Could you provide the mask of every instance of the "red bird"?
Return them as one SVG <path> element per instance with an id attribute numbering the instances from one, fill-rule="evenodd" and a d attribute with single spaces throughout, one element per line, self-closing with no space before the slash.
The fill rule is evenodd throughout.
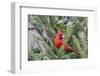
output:
<path id="1" fill-rule="evenodd" d="M 64 39 L 62 31 L 58 31 L 54 39 L 54 45 L 58 48 L 60 48 L 63 44 Z"/>
<path id="2" fill-rule="evenodd" d="M 68 44 L 64 44 L 64 39 L 62 31 L 58 31 L 54 39 L 54 45 L 57 46 L 55 47 L 59 49 L 63 44 L 64 46 L 64 50 L 67 52 L 74 52 L 79 55 L 79 53 Z"/>

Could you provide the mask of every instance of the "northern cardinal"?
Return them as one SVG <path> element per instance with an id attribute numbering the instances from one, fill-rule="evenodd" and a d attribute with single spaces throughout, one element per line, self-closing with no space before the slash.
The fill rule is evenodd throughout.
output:
<path id="1" fill-rule="evenodd" d="M 63 42 L 64 40 L 62 31 L 58 31 L 54 39 L 54 45 L 58 48 L 60 48 L 63 44 Z"/>
<path id="2" fill-rule="evenodd" d="M 63 33 L 62 31 L 58 31 L 54 39 L 54 45 L 57 46 L 55 47 L 59 49 L 63 44 L 64 46 L 64 50 L 67 52 L 74 52 L 79 55 L 79 53 L 73 48 L 68 44 L 64 44 L 64 40 Z"/>

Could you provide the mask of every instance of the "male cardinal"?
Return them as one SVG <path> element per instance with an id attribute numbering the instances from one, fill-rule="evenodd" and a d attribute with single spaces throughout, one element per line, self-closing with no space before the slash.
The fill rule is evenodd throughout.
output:
<path id="1" fill-rule="evenodd" d="M 62 31 L 58 31 L 54 39 L 54 45 L 58 48 L 60 48 L 63 44 L 63 42 L 64 40 Z"/>
<path id="2" fill-rule="evenodd" d="M 54 39 L 54 45 L 57 46 L 55 47 L 59 49 L 63 44 L 64 46 L 64 50 L 67 52 L 74 52 L 79 55 L 79 53 L 68 44 L 64 44 L 64 39 L 63 32 L 62 31 L 58 31 Z"/>

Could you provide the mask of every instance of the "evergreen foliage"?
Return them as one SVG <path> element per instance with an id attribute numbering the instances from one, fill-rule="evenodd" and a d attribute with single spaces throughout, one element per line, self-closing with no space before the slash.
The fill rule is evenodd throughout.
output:
<path id="1" fill-rule="evenodd" d="M 31 30 L 30 30 L 27 31 L 31 31 L 33 34 L 32 33 L 33 42 L 31 42 L 32 46 L 32 47 L 27 49 L 32 52 L 30 53 L 32 54 L 28 54 L 32 58 L 28 58 L 28 60 L 52 60 L 57 59 L 55 60 L 60 59 L 74 59 L 87 58 L 88 56 L 88 34 L 87 19 L 88 21 L 87 17 L 82 17 L 66 16 L 48 16 L 36 15 L 38 16 L 34 15 L 30 15 L 27 17 L 31 16 L 30 19 L 29 24 L 30 22 L 32 26 L 31 28 L 36 28 Z M 63 31 L 64 37 L 64 43 L 66 43 L 70 45 L 71 45 L 71 47 L 75 49 L 79 54 L 78 56 L 76 53 L 72 52 L 68 52 L 64 51 L 64 46 L 62 45 L 59 49 L 54 46 L 54 38 L 56 34 L 56 30 L 59 29 L 62 31 Z M 34 32 L 34 30 L 38 31 L 36 32 Z M 31 27 L 28 27 L 28 30 L 29 28 Z M 30 40 L 29 38 L 28 42 Z"/>

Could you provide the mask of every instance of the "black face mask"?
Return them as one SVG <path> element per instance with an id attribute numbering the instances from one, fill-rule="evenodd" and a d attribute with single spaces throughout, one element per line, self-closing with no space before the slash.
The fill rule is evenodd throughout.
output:
<path id="1" fill-rule="evenodd" d="M 61 33 L 59 39 L 61 39 L 62 41 L 63 38 Z"/>
<path id="2" fill-rule="evenodd" d="M 63 38 L 64 37 L 60 37 L 61 41 Z"/>

